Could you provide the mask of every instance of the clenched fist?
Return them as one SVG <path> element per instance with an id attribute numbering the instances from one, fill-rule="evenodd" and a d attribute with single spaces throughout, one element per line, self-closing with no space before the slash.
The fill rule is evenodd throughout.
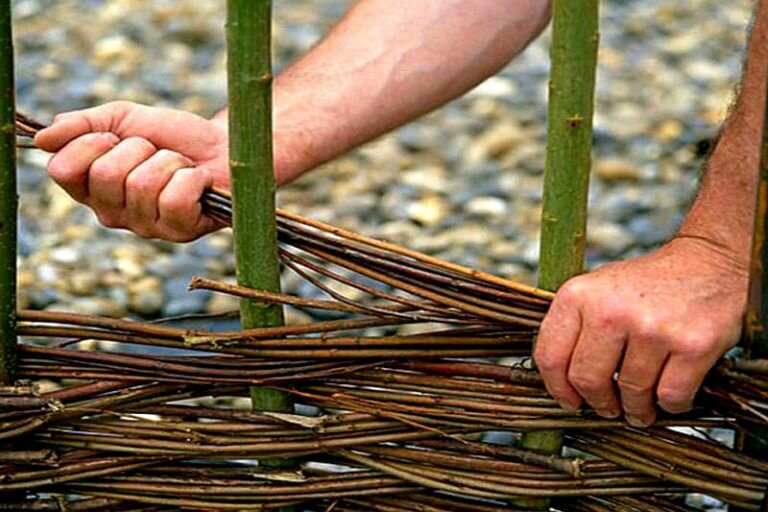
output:
<path id="1" fill-rule="evenodd" d="M 653 254 L 631 260 L 610 264 L 595 271 L 570 280 L 558 292 L 540 330 L 534 356 L 549 392 L 567 409 L 577 409 L 584 400 L 603 417 L 613 418 L 624 414 L 629 422 L 636 426 L 647 426 L 655 420 L 657 406 L 671 413 L 686 412 L 692 408 L 694 396 L 709 369 L 739 338 L 746 303 L 748 279 L 746 267 L 725 248 L 699 238 L 676 238 Z"/>
<path id="2" fill-rule="evenodd" d="M 113 102 L 94 108 L 57 115 L 51 126 L 36 135 L 35 142 L 39 148 L 55 153 L 47 165 L 51 177 L 77 201 L 87 205 L 95 212 L 100 222 L 108 227 L 126 228 L 145 238 L 156 238 L 178 242 L 190 241 L 219 228 L 218 224 L 203 214 L 199 200 L 204 190 L 211 186 L 229 188 L 228 159 L 228 141 L 226 120 L 208 120 L 187 112 L 146 106 L 128 102 Z"/>

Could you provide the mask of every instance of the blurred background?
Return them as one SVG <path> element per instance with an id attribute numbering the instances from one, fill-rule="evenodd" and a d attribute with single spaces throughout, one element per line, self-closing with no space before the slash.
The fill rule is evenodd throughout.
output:
<path id="1" fill-rule="evenodd" d="M 279 205 L 292 211 L 523 282 L 534 283 L 537 264 L 542 175 L 544 166 L 549 37 L 547 32 L 514 62 L 461 99 L 307 175 L 278 192 Z M 740 71 L 752 1 L 691 0 L 686 2 L 607 0 L 602 2 L 602 38 L 598 73 L 594 159 L 588 238 L 588 263 L 591 267 L 648 252 L 674 234 L 695 192 L 702 164 L 728 108 Z M 185 109 L 208 117 L 226 103 L 224 4 L 221 0 L 14 0 L 19 110 L 48 123 L 55 113 L 121 99 Z M 75 203 L 46 177 L 46 153 L 25 149 L 20 156 L 21 238 L 19 269 L 20 307 L 147 318 L 236 309 L 237 302 L 228 297 L 185 291 L 193 274 L 232 280 L 234 273 L 230 232 L 222 231 L 186 245 L 143 240 L 129 233 L 100 227 L 89 210 Z M 341 17 L 351 2 L 347 0 L 274 0 L 274 60 L 277 71 L 305 53 Z M 285 291 L 313 296 L 319 293 L 291 275 L 284 276 Z M 303 321 L 303 314 L 293 310 L 291 321 Z"/>

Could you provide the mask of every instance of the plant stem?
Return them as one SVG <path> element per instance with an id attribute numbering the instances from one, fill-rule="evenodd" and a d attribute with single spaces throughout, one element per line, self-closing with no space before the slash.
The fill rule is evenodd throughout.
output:
<path id="1" fill-rule="evenodd" d="M 17 196 L 15 154 L 15 108 L 13 47 L 11 21 L 11 1 L 0 3 L 0 384 L 13 384 L 17 357 L 16 348 L 17 337 L 16 330 L 16 280 L 17 236 Z"/>
<path id="2" fill-rule="evenodd" d="M 746 357 L 758 359 L 768 358 L 768 287 L 768 274 L 765 269 L 768 262 L 768 245 L 765 240 L 768 233 L 768 105 L 764 117 L 754 228 L 747 312 L 745 321 Z M 747 423 L 739 443 L 745 453 L 763 459 L 768 458 L 768 428 Z M 765 95 L 768 99 L 768 87 Z"/>
<path id="3" fill-rule="evenodd" d="M 272 121 L 271 102 L 272 87 L 271 54 L 271 0 L 228 0 L 227 21 L 230 161 L 230 168 L 234 210 L 235 253 L 237 264 L 237 277 L 240 285 L 271 292 L 280 292 L 279 267 L 277 252 L 277 232 L 275 220 L 275 184 L 273 166 L 271 125 Z M 240 305 L 243 328 L 270 327 L 284 325 L 281 306 L 243 298 Z M 293 408 L 289 396 L 267 388 L 251 388 L 253 409 L 270 411 L 291 412 Z"/>
<path id="4" fill-rule="evenodd" d="M 598 41 L 599 0 L 554 0 L 553 5 L 553 32 L 551 48 L 551 70 L 549 92 L 548 135 L 546 166 L 544 182 L 540 265 L 538 287 L 554 291 L 568 279 L 582 272 L 586 237 L 587 201 L 591 161 L 592 125 Z M 559 453 L 563 443 L 563 431 L 532 431 L 524 436 L 522 445 L 526 448 L 546 453 Z M 547 509 L 548 500 L 535 500 L 517 503 L 532 508 Z"/>

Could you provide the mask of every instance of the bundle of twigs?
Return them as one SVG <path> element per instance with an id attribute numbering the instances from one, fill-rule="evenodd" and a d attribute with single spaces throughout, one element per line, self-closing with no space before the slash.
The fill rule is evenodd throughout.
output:
<path id="1" fill-rule="evenodd" d="M 690 491 L 705 493 L 752 511 L 765 506 L 768 462 L 747 457 L 710 438 L 702 428 L 736 429 L 735 419 L 768 425 L 768 361 L 724 361 L 713 371 L 692 414 L 662 417 L 652 430 L 631 429 L 620 420 L 604 420 L 588 410 L 567 414 L 547 395 L 535 370 L 477 361 L 474 357 L 526 356 L 552 294 L 280 211 L 278 219 L 281 261 L 328 295 L 328 299 L 311 299 L 259 291 L 197 278 L 191 286 L 322 312 L 324 320 L 307 324 L 218 333 L 113 319 L 51 312 L 21 311 L 19 329 L 27 341 L 20 346 L 20 376 L 31 381 L 55 381 L 60 389 L 39 394 L 32 385 L 0 389 L 0 494 L 8 497 L 0 510 L 260 510 L 296 504 L 303 511 L 442 511 L 493 512 L 510 509 L 509 500 L 520 497 L 551 497 L 559 510 L 598 511 L 626 510 L 689 511 L 680 500 Z M 303 415 L 245 411 L 226 406 L 253 384 L 275 387 L 292 394 L 309 413 Z M 568 457 L 541 455 L 513 445 L 522 431 L 545 428 L 567 428 Z M 208 214 L 227 225 L 232 207 L 226 192 L 213 190 L 202 198 Z M 250 460 L 278 457 L 299 459 L 301 471 L 268 473 Z M 184 350 L 136 355 L 121 350 L 130 344 Z M 98 352 L 77 349 L 82 340 L 104 340 L 112 350 Z M 31 137 L 43 125 L 21 116 L 18 134 Z M 491 443 L 493 432 L 506 432 L 512 444 Z M 415 324 L 411 334 L 397 334 L 398 327 Z M 339 290 L 356 290 L 357 299 Z"/>

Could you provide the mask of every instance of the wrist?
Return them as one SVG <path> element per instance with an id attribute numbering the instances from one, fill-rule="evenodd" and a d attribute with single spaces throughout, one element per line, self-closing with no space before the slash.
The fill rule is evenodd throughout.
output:
<path id="1" fill-rule="evenodd" d="M 691 232 L 682 231 L 669 241 L 662 249 L 669 250 L 684 250 L 690 259 L 706 262 L 728 271 L 729 274 L 739 279 L 749 277 L 749 262 L 750 256 L 749 251 L 736 251 L 728 245 L 708 236 Z"/>
<path id="2" fill-rule="evenodd" d="M 757 182 L 757 171 L 759 164 L 758 142 L 754 142 L 754 149 L 744 142 L 756 140 L 745 126 L 742 119 L 732 119 L 718 143 L 707 165 L 698 194 L 678 233 L 679 237 L 699 239 L 732 255 L 733 259 L 748 268 L 751 254 Z"/>
<path id="3" fill-rule="evenodd" d="M 273 161 L 276 186 L 280 186 L 291 181 L 300 175 L 307 167 L 302 167 L 302 163 L 300 159 L 292 155 L 292 148 L 296 143 L 289 143 L 290 138 L 282 137 L 276 132 L 273 133 Z M 229 118 L 228 108 L 225 107 L 210 118 L 210 122 L 214 125 L 215 129 L 220 130 L 227 135 L 226 138 L 228 142 Z M 228 184 L 228 167 L 226 170 Z"/>

